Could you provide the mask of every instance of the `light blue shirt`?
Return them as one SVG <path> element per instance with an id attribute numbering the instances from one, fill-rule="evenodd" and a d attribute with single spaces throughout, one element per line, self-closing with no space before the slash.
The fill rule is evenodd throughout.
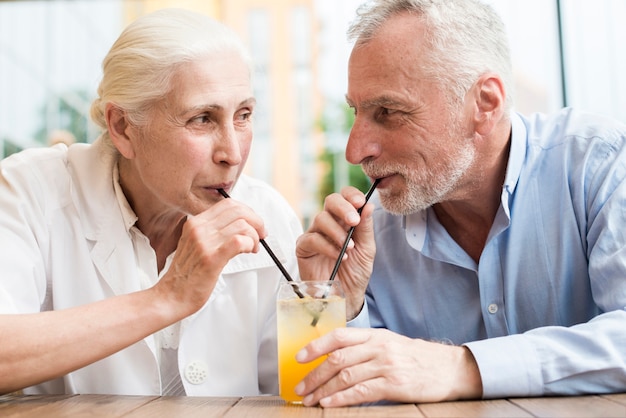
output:
<path id="1" fill-rule="evenodd" d="M 439 222 L 432 208 L 406 217 L 389 215 L 380 206 L 377 196 L 374 217 L 377 254 L 367 294 L 367 306 L 371 327 L 384 327 L 410 337 L 465 345 L 472 351 L 480 370 L 485 398 L 626 391 L 626 126 L 601 117 L 565 109 L 553 116 L 537 114 L 528 119 L 512 113 L 512 139 L 507 171 L 499 208 L 478 264 L 451 238 Z"/>

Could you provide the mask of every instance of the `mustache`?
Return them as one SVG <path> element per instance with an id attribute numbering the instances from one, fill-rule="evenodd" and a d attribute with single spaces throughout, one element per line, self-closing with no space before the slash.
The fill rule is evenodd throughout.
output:
<path id="1" fill-rule="evenodd" d="M 369 177 L 372 179 L 384 178 L 394 174 L 404 174 L 404 167 L 396 163 L 374 164 L 376 163 L 368 161 L 362 163 L 361 166 L 362 171 Z"/>

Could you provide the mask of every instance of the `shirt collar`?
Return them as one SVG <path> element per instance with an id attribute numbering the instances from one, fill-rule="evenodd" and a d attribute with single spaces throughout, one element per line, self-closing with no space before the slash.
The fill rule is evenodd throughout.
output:
<path id="1" fill-rule="evenodd" d="M 509 203 L 519 179 L 526 153 L 527 135 L 526 127 L 520 116 L 516 112 L 511 112 L 511 144 L 503 188 L 501 198 L 501 205 L 510 220 L 510 212 Z M 426 238 L 429 212 L 433 217 L 432 208 L 428 208 L 422 211 L 405 216 L 403 220 L 403 226 L 405 229 L 405 236 L 410 246 L 419 251 L 422 251 Z"/>
<path id="2" fill-rule="evenodd" d="M 512 126 L 511 131 L 511 143 L 503 190 L 503 206 L 508 210 L 508 198 L 505 202 L 504 197 L 506 191 L 510 197 L 513 193 L 518 181 L 526 155 L 527 139 L 527 129 L 519 114 L 512 112 L 510 117 Z"/>
<path id="3" fill-rule="evenodd" d="M 135 224 L 138 218 L 128 202 L 122 190 L 119 180 L 119 170 L 117 162 L 113 168 L 113 180 L 115 195 L 118 202 L 126 230 L 129 231 Z"/>

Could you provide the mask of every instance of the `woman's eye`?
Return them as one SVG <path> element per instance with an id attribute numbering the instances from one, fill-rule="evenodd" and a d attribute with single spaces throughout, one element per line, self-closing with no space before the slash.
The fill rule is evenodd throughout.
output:
<path id="1" fill-rule="evenodd" d="M 196 117 L 191 120 L 192 123 L 196 123 L 205 124 L 210 122 L 210 119 L 208 115 L 204 114 Z"/>
<path id="2" fill-rule="evenodd" d="M 244 112 L 240 112 L 237 116 L 237 119 L 241 121 L 246 121 L 250 119 L 252 115 L 252 112 L 250 111 L 242 111 Z"/>

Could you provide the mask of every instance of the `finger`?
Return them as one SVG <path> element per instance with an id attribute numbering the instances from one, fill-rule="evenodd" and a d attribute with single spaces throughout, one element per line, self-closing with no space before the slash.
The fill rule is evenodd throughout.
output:
<path id="1" fill-rule="evenodd" d="M 314 391 L 306 395 L 303 400 L 304 405 L 340 406 L 357 404 L 367 402 L 374 402 L 382 399 L 403 401 L 409 399 L 406 388 L 413 386 L 408 392 L 415 396 L 420 390 L 419 376 L 413 375 L 415 368 L 410 366 L 411 362 L 406 360 L 403 346 L 400 351 L 397 343 L 391 346 L 383 342 L 386 336 L 383 332 L 376 341 L 372 340 L 368 344 L 352 346 L 333 352 L 328 356 L 327 360 L 309 374 L 303 382 L 305 386 L 318 378 L 320 383 L 316 382 L 312 387 L 316 386 Z"/>
<path id="2" fill-rule="evenodd" d="M 353 207 L 357 209 L 363 206 L 366 200 L 365 195 L 362 191 L 352 186 L 348 186 L 341 189 L 340 195 L 347 201 L 350 202 Z"/>
<path id="3" fill-rule="evenodd" d="M 296 354 L 296 360 L 302 363 L 309 362 L 321 356 L 325 355 L 342 348 L 365 343 L 370 337 L 368 332 L 371 329 L 349 328 L 338 328 L 312 341 Z"/>
<path id="4" fill-rule="evenodd" d="M 343 390 L 359 382 L 375 377 L 376 373 L 374 367 L 370 364 L 375 358 L 375 354 L 366 349 L 364 345 L 357 345 L 334 351 L 327 356 L 326 360 L 308 374 L 295 391 L 301 396 L 305 396 L 313 393 L 315 402 L 321 398 L 338 391 Z"/>
<path id="5" fill-rule="evenodd" d="M 342 194 L 336 193 L 327 196 L 324 201 L 324 212 L 329 212 L 336 219 L 349 227 L 357 225 L 360 219 L 358 212 L 358 208 L 362 206 L 365 201 L 364 197 L 361 192 L 361 199 L 358 198 L 359 190 L 352 187 L 348 187 L 341 190 L 346 192 L 346 197 Z"/>
<path id="6" fill-rule="evenodd" d="M 213 226 L 217 230 L 222 228 L 238 219 L 244 219 L 250 226 L 256 230 L 258 235 L 263 238 L 267 235 L 265 229 L 264 223 L 262 219 L 253 209 L 246 205 L 233 199 L 224 199 L 205 211 L 195 216 L 196 222 L 201 223 L 205 222 Z"/>
<path id="7" fill-rule="evenodd" d="M 310 229 L 298 239 L 298 257 L 309 257 L 321 254 L 331 258 L 336 259 L 343 245 L 347 235 L 347 228 L 339 224 L 328 212 L 321 212 L 316 218 Z M 351 241 L 348 248 L 352 248 L 355 244 Z"/>
<path id="8" fill-rule="evenodd" d="M 187 221 L 183 235 L 179 243 L 181 249 L 190 245 L 196 247 L 193 253 L 201 253 L 197 255 L 202 259 L 206 259 L 206 264 L 214 264 L 217 258 L 223 261 L 217 264 L 223 267 L 228 260 L 239 253 L 258 251 L 258 246 L 260 238 L 258 231 L 251 225 L 247 219 L 237 218 L 233 218 L 223 219 L 219 221 L 205 221 L 196 217 Z"/>
<path id="9" fill-rule="evenodd" d="M 359 224 L 362 224 L 364 220 L 370 219 L 374 211 L 375 207 L 374 203 L 368 202 L 362 207 L 360 216 L 360 220 Z"/>
<path id="10" fill-rule="evenodd" d="M 259 248 L 260 237 L 256 229 L 252 228 L 245 220 L 236 220 L 221 231 L 223 238 L 222 248 L 227 251 L 230 250 L 234 253 L 231 257 L 240 253 L 258 252 Z"/>
<path id="11" fill-rule="evenodd" d="M 335 243 L 331 242 L 324 236 L 322 234 L 309 232 L 302 235 L 297 239 L 296 256 L 300 259 L 304 259 L 320 255 L 327 257 L 330 259 L 335 260 L 340 252 L 340 250 Z M 354 245 L 348 247 L 350 248 Z"/>
<path id="12" fill-rule="evenodd" d="M 316 232 L 324 236 L 328 240 L 333 243 L 336 247 L 340 248 L 345 240 L 347 232 L 350 226 L 339 220 L 330 213 L 326 211 L 323 211 L 316 217 L 315 222 L 312 227 L 311 232 Z"/>
<path id="13" fill-rule="evenodd" d="M 378 377 L 357 384 L 349 387 L 344 390 L 333 393 L 320 399 L 316 403 L 323 407 L 340 407 L 375 402 L 382 400 L 394 400 L 391 392 L 394 388 L 382 377 Z M 307 406 L 316 405 L 306 402 L 310 400 L 305 398 L 307 400 L 302 403 Z"/>

